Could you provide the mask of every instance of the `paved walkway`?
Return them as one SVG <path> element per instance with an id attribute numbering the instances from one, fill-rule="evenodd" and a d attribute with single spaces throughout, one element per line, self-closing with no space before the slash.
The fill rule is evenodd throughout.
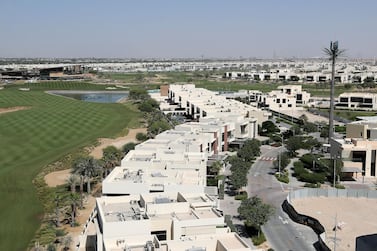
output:
<path id="1" fill-rule="evenodd" d="M 225 192 L 224 199 L 225 200 L 220 200 L 220 209 L 223 210 L 224 217 L 225 215 L 229 215 L 233 216 L 231 217 L 233 224 L 236 228 L 237 232 L 240 236 L 252 249 L 256 249 L 256 248 L 253 244 L 250 237 L 248 237 L 245 230 L 243 221 L 240 220 L 238 216 L 238 207 L 240 206 L 241 202 L 242 201 L 236 200 L 235 201 L 234 196 L 230 196 Z M 226 184 L 225 186 L 225 190 L 226 192 L 228 190 Z"/>

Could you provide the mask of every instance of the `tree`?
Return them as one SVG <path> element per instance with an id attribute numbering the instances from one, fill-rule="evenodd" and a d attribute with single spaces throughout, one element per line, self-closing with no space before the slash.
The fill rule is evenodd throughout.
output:
<path id="1" fill-rule="evenodd" d="M 69 196 L 70 206 L 71 206 L 70 215 L 70 223 L 71 227 L 74 227 L 75 225 L 75 220 L 77 213 L 77 206 L 80 202 L 81 204 L 81 199 L 79 195 L 75 193 L 71 193 Z"/>
<path id="2" fill-rule="evenodd" d="M 148 129 L 148 133 L 152 135 L 153 136 L 158 135 L 158 134 L 171 128 L 170 124 L 165 120 L 163 119 L 159 120 L 157 120 L 152 122 L 149 126 Z"/>
<path id="3" fill-rule="evenodd" d="M 71 174 L 67 180 L 67 184 L 71 187 L 70 188 L 71 193 L 75 193 L 76 189 L 76 185 L 80 183 L 80 177 L 76 174 Z"/>
<path id="4" fill-rule="evenodd" d="M 125 156 L 129 151 L 136 149 L 135 148 L 135 147 L 137 144 L 133 142 L 130 142 L 126 144 L 122 147 L 122 150 Z"/>
<path id="5" fill-rule="evenodd" d="M 133 89 L 129 91 L 129 93 L 128 98 L 132 100 L 144 100 L 149 98 L 149 96 L 147 90 L 141 89 Z"/>
<path id="6" fill-rule="evenodd" d="M 278 159 L 273 162 L 273 164 L 274 168 L 278 169 L 279 167 L 279 157 L 280 159 L 280 166 L 281 172 L 287 167 L 290 162 L 290 159 L 287 152 L 282 152 L 282 153 L 278 155 Z"/>
<path id="7" fill-rule="evenodd" d="M 272 216 L 274 212 L 274 208 L 270 205 L 263 203 L 261 199 L 255 196 L 242 201 L 241 204 L 238 209 L 238 212 L 241 218 L 245 220 L 245 224 L 246 226 L 250 226 L 256 228 L 258 231 L 258 237 L 260 236 L 260 232 L 261 226 L 267 222 L 270 216 Z"/>
<path id="8" fill-rule="evenodd" d="M 251 139 L 253 140 L 249 140 L 245 141 L 243 146 L 238 150 L 237 155 L 239 157 L 243 159 L 248 162 L 250 162 L 256 157 L 260 155 L 260 145 L 261 145 L 260 141 L 256 139 Z"/>
<path id="9" fill-rule="evenodd" d="M 293 136 L 286 140 L 285 145 L 286 148 L 289 152 L 291 156 L 293 156 L 295 155 L 297 150 L 303 148 L 303 137 L 301 136 Z"/>
<path id="10" fill-rule="evenodd" d="M 114 146 L 109 146 L 103 149 L 103 156 L 102 158 L 103 162 L 103 166 L 106 171 L 105 173 L 106 177 L 112 170 L 115 166 L 120 165 L 120 162 L 123 156 L 123 152 Z"/>
<path id="11" fill-rule="evenodd" d="M 233 188 L 239 191 L 242 187 L 247 185 L 247 174 L 251 164 L 252 163 L 246 162 L 241 158 L 237 156 L 232 156 L 227 159 L 227 160 L 231 165 L 230 169 L 231 171 L 230 180 L 232 184 Z"/>
<path id="12" fill-rule="evenodd" d="M 307 122 L 303 125 L 304 132 L 305 130 L 308 133 L 317 132 L 317 125 L 315 123 Z"/>
<path id="13" fill-rule="evenodd" d="M 91 178 L 95 176 L 99 171 L 102 167 L 99 161 L 91 156 L 83 156 L 74 160 L 73 163 L 72 167 L 75 173 L 79 175 L 80 175 L 81 180 L 80 185 L 80 191 L 84 178 L 86 178 L 87 184 L 87 192 L 90 193 L 91 191 L 90 186 L 90 182 Z"/>
<path id="14" fill-rule="evenodd" d="M 271 134 L 280 132 L 280 130 L 272 121 L 268 120 L 262 123 L 260 135 L 265 136 Z"/>
<path id="15" fill-rule="evenodd" d="M 213 174 L 218 175 L 218 174 L 222 167 L 222 165 L 220 161 L 217 161 L 213 162 L 209 169 L 209 172 Z"/>

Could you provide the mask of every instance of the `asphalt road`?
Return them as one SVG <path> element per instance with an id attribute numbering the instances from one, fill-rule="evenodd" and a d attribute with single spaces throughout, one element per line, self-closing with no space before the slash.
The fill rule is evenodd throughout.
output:
<path id="1" fill-rule="evenodd" d="M 265 235 L 271 247 L 277 251 L 296 251 L 315 250 L 313 245 L 317 240 L 317 236 L 310 228 L 293 222 L 289 218 L 281 209 L 281 205 L 287 196 L 290 189 L 296 189 L 287 184 L 279 183 L 273 175 L 276 171 L 273 167 L 273 161 L 265 157 L 274 157 L 276 158 L 279 152 L 279 148 L 267 146 L 261 146 L 261 158 L 254 163 L 249 172 L 248 177 L 248 193 L 250 197 L 256 195 L 261 198 L 262 198 L 264 202 L 273 205 L 275 208 L 275 214 L 270 219 L 262 228 Z"/>

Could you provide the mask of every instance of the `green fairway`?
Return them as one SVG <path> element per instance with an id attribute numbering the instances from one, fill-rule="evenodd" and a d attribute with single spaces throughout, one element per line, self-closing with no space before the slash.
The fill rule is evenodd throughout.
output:
<path id="1" fill-rule="evenodd" d="M 105 137 L 114 136 L 131 123 L 138 119 L 138 113 L 121 104 L 108 104 L 90 103 L 47 94 L 38 90 L 49 89 L 91 89 L 100 89 L 96 86 L 81 83 L 81 88 L 76 86 L 73 88 L 70 82 L 58 84 L 42 84 L 35 88 L 30 84 L 31 91 L 27 92 L 19 91 L 15 88 L 8 88 L 0 91 L 0 107 L 26 106 L 30 109 L 0 115 L 0 216 L 1 220 L 0 227 L 0 250 L 25 250 L 29 242 L 40 225 L 40 220 L 43 214 L 42 206 L 38 200 L 32 180 L 44 166 L 84 146 L 95 142 L 98 137 Z"/>

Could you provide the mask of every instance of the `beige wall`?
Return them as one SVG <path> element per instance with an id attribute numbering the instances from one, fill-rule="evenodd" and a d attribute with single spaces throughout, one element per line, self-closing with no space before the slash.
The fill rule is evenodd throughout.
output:
<path id="1" fill-rule="evenodd" d="M 347 124 L 346 131 L 346 138 L 366 138 L 367 134 L 367 127 L 366 125 L 354 124 Z"/>

